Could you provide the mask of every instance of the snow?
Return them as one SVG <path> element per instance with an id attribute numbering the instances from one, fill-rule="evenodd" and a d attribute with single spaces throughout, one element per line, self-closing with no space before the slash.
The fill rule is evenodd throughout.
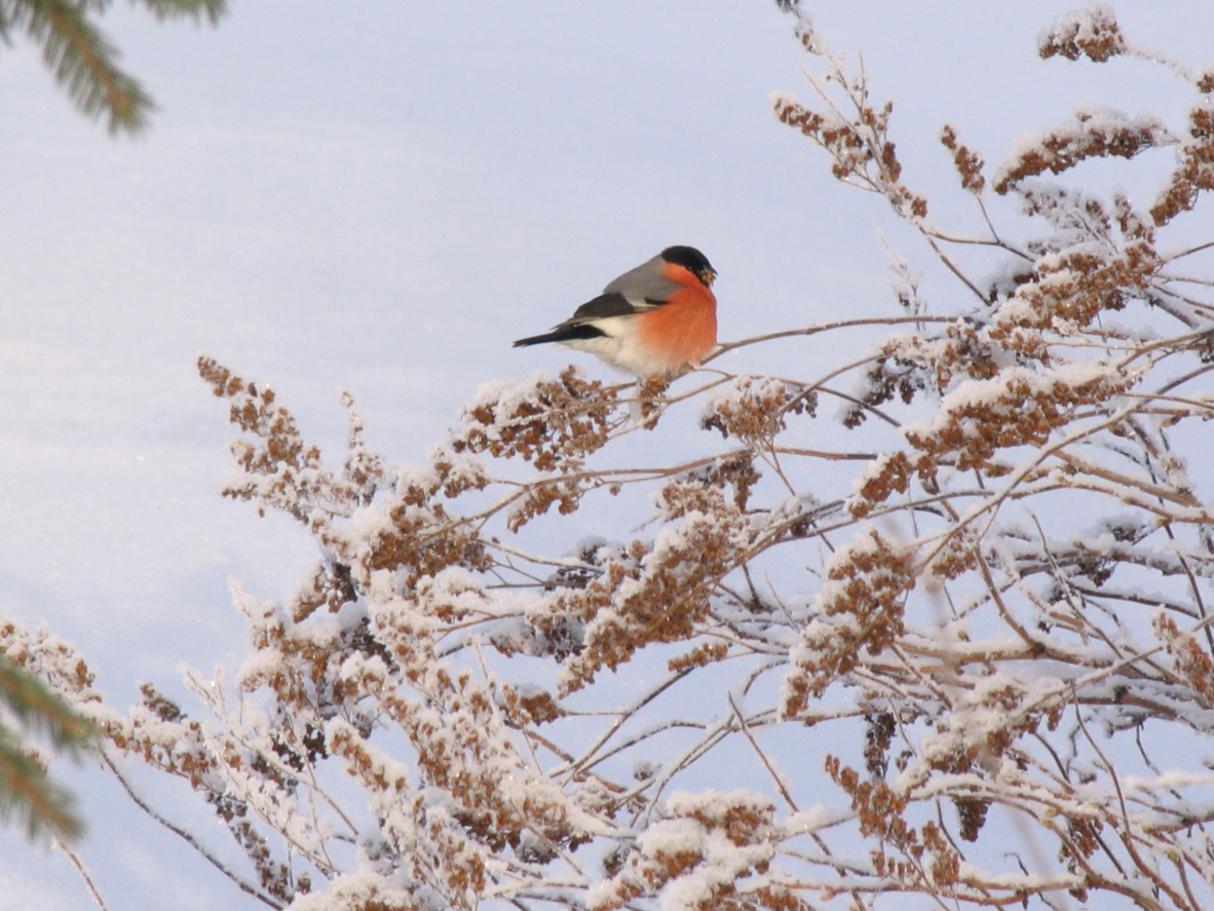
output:
<path id="1" fill-rule="evenodd" d="M 811 833 L 823 828 L 835 825 L 849 818 L 852 813 L 836 808 L 831 808 L 821 804 L 815 804 L 810 807 L 790 814 L 783 820 L 782 827 L 788 835 L 795 835 Z"/>
<path id="2" fill-rule="evenodd" d="M 729 813 L 741 810 L 760 815 L 769 815 L 774 807 L 771 797 L 745 789 L 734 789 L 727 791 L 709 789 L 701 792 L 673 792 L 667 800 L 667 810 L 674 816 L 693 816 L 711 821 L 723 821 Z"/>

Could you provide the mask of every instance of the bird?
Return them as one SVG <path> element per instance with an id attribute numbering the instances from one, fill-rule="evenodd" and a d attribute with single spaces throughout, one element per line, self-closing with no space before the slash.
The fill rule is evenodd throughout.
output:
<path id="1" fill-rule="evenodd" d="M 710 287 L 718 275 L 704 254 L 694 247 L 679 245 L 666 247 L 659 254 L 608 283 L 601 294 L 578 307 L 571 317 L 555 325 L 550 332 L 513 341 L 513 348 L 553 342 L 594 354 L 609 364 L 644 379 L 673 376 L 688 367 L 698 368 L 703 360 L 716 349 L 716 299 Z"/>

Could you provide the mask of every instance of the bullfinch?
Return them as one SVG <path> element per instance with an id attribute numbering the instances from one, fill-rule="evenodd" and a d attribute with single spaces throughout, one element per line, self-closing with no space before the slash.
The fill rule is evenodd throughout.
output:
<path id="1" fill-rule="evenodd" d="M 688 366 L 695 368 L 716 348 L 716 301 L 711 286 L 717 274 L 703 253 L 690 246 L 669 246 L 653 258 L 612 280 L 600 295 L 578 307 L 574 314 L 549 332 L 515 341 L 514 348 L 552 342 L 595 354 L 608 363 L 643 378 L 675 375 Z"/>

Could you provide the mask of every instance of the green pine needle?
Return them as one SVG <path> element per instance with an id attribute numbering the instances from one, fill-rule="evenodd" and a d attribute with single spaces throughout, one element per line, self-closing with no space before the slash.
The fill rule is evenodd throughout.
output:
<path id="1" fill-rule="evenodd" d="M 64 839 L 75 838 L 83 829 L 83 824 L 74 811 L 72 795 L 47 777 L 46 770 L 24 750 L 17 734 L 0 723 L 0 819 L 6 820 L 15 813 L 22 816 L 31 839 L 50 833 Z M 93 737 L 95 729 L 61 698 L 29 674 L 0 657 L 0 701 L 25 728 L 45 734 L 57 749 L 76 755 Z"/>
<path id="2" fill-rule="evenodd" d="M 11 662 L 0 657 L 0 699 L 23 725 L 47 736 L 57 749 L 75 753 L 89 741 L 93 734 L 93 727 L 75 712 L 69 704 L 31 675 L 14 666 Z"/>
<path id="3" fill-rule="evenodd" d="M 142 4 L 158 19 L 162 20 L 174 18 L 191 18 L 199 23 L 205 18 L 209 24 L 215 25 L 227 11 L 227 0 L 142 0 Z"/>
<path id="4" fill-rule="evenodd" d="M 14 30 L 21 30 L 41 46 L 44 60 L 77 108 L 85 115 L 94 118 L 105 116 L 110 133 L 138 134 L 145 129 L 156 104 L 136 79 L 118 66 L 120 54 L 95 24 L 94 17 L 109 6 L 109 0 L 0 0 L 0 37 L 7 41 Z M 227 0 L 142 0 L 141 5 L 159 20 L 189 18 L 214 25 L 227 10 Z"/>
<path id="5" fill-rule="evenodd" d="M 28 836 L 33 840 L 52 834 L 67 841 L 76 838 L 83 832 L 84 824 L 74 810 L 74 799 L 68 791 L 51 781 L 42 767 L 22 751 L 14 736 L 6 729 L 0 726 L 0 820 L 7 820 L 14 814 L 21 816 Z"/>

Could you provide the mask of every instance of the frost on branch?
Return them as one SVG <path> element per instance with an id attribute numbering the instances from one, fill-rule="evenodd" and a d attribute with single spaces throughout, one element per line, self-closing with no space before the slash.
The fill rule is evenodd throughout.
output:
<path id="1" fill-rule="evenodd" d="M 815 95 L 812 105 L 781 95 L 775 109 L 848 184 L 884 198 L 875 216 L 902 218 L 923 249 L 893 256 L 897 291 L 888 315 L 855 301 L 858 316 L 777 333 L 789 344 L 829 334 L 789 377 L 766 375 L 758 337 L 669 386 L 603 385 L 575 371 L 485 386 L 419 464 L 394 467 L 367 448 L 351 396 L 346 457 L 327 463 L 272 391 L 206 359 L 199 366 L 240 433 L 229 495 L 294 516 L 316 540 L 317 563 L 283 606 L 234 590 L 250 638 L 246 660 L 212 680 L 191 672 L 189 707 L 149 684 L 127 713 L 106 707 L 81 656 L 51 635 L 12 623 L 2 628 L 4 652 L 70 697 L 106 733 L 106 764 L 141 797 L 138 778 L 163 773 L 191 789 L 222 825 L 190 843 L 261 906 L 295 909 L 779 909 L 963 907 L 1206 909 L 1214 906 L 1214 685 L 1214 511 L 1208 442 L 1214 407 L 1209 241 L 1175 233 L 1209 182 L 1208 74 L 1193 77 L 1193 113 L 1182 127 L 1092 108 L 1013 151 L 988 180 L 982 156 L 948 126 L 939 135 L 958 177 L 943 189 L 973 209 L 979 235 L 928 221 L 928 188 L 912 188 L 894 147 L 894 108 L 801 22 Z M 1132 171 L 1139 151 L 1175 144 L 1178 166 L 1147 209 L 1125 194 L 1072 185 L 1093 158 Z M 1057 54 L 1098 58 L 1136 53 L 1100 8 L 1066 19 L 1042 41 Z M 986 207 L 993 192 L 1013 194 L 1023 219 L 1003 226 Z"/>

